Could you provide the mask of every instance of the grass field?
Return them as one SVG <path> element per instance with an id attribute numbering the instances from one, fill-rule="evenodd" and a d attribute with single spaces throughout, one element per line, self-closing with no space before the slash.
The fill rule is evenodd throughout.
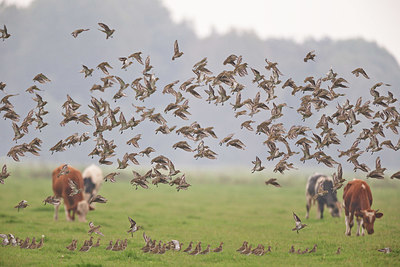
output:
<path id="1" fill-rule="evenodd" d="M 0 247 L 0 266 L 40 265 L 53 266 L 67 265 L 72 266 L 123 266 L 128 265 L 151 266 L 263 266 L 267 265 L 304 266 L 316 265 L 347 266 L 400 266 L 400 206 L 399 181 L 369 181 L 374 198 L 373 208 L 379 208 L 385 215 L 375 223 L 375 234 L 357 238 L 354 227 L 351 237 L 344 236 L 344 218 L 332 218 L 326 211 L 324 220 L 317 220 L 315 207 L 311 210 L 310 219 L 305 220 L 305 181 L 309 174 L 299 175 L 289 174 L 281 179 L 282 188 L 266 187 L 263 183 L 265 176 L 238 172 L 233 175 L 203 172 L 187 174 L 187 181 L 193 185 L 188 190 L 177 192 L 173 187 L 162 185 L 158 188 L 153 187 L 149 190 L 134 190 L 127 179 L 121 179 L 115 184 L 105 183 L 99 193 L 109 199 L 107 204 L 98 204 L 95 211 L 90 212 L 87 219 L 100 226 L 105 235 L 99 248 L 93 248 L 87 253 L 77 251 L 71 252 L 64 248 L 74 239 L 78 239 L 78 249 L 89 236 L 87 232 L 89 228 L 87 223 L 67 222 L 62 207 L 59 221 L 53 221 L 53 207 L 49 205 L 44 206 L 42 202 L 48 195 L 52 195 L 50 172 L 43 170 L 35 175 L 25 169 L 17 169 L 4 185 L 0 185 L 0 233 L 12 233 L 21 238 L 45 235 L 45 244 L 41 250 L 30 250 L 13 247 Z M 144 244 L 142 237 L 143 230 L 153 239 L 167 241 L 176 239 L 184 243 L 185 248 L 190 241 L 202 241 L 203 247 L 210 243 L 212 248 L 218 246 L 221 241 L 225 242 L 223 253 L 206 255 L 190 256 L 182 252 L 167 251 L 164 255 L 143 254 L 140 249 Z M 235 250 L 242 245 L 244 239 L 255 246 L 260 243 L 272 246 L 272 252 L 261 257 L 240 255 Z M 105 248 L 109 241 L 128 237 L 128 248 L 120 252 L 106 251 Z M 296 212 L 309 226 L 297 233 L 290 231 L 294 225 L 292 211 Z M 133 238 L 125 232 L 129 229 L 128 215 L 134 218 L 144 229 L 134 234 Z M 294 245 L 296 249 L 312 248 L 314 244 L 318 244 L 317 253 L 300 255 L 288 253 L 290 246 Z M 12 207 L 25 198 L 30 206 L 19 212 Z M 393 253 L 383 254 L 376 250 L 384 247 L 392 247 Z M 343 249 L 341 255 L 336 255 L 336 251 L 339 246 Z M 342 189 L 338 195 L 341 200 Z"/>

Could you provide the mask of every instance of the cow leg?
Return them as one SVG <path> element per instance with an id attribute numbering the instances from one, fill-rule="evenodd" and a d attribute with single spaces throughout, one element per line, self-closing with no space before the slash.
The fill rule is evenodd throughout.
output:
<path id="1" fill-rule="evenodd" d="M 360 228 L 362 228 L 363 220 L 361 217 L 358 217 L 356 218 L 357 222 L 357 236 L 361 235 L 360 234 Z M 364 236 L 364 229 L 362 229 L 363 234 Z"/>
<path id="2" fill-rule="evenodd" d="M 58 205 L 54 205 L 54 210 L 55 208 L 54 213 L 54 220 L 58 220 L 58 212 L 60 204 L 56 204 Z"/>
<path id="3" fill-rule="evenodd" d="M 67 210 L 69 209 L 65 206 L 64 205 L 66 217 L 67 222 L 68 221 L 72 221 L 70 215 L 70 210 Z"/>
<path id="4" fill-rule="evenodd" d="M 348 236 L 351 236 L 351 229 L 354 223 L 353 221 L 354 217 L 354 214 L 352 213 L 347 212 L 349 211 L 344 212 L 346 213 L 345 218 L 346 229 L 346 233 L 344 233 Z"/>
<path id="5" fill-rule="evenodd" d="M 362 231 L 361 235 L 364 236 L 365 234 L 363 224 L 363 220 L 362 218 L 361 225 L 361 233 Z"/>
<path id="6" fill-rule="evenodd" d="M 319 200 L 318 203 L 318 215 L 319 219 L 323 219 L 324 203 L 322 200 Z"/>
<path id="7" fill-rule="evenodd" d="M 306 197 L 306 212 L 307 210 L 306 215 L 306 219 L 310 218 L 309 217 L 309 211 L 311 207 L 312 196 L 311 198 L 311 196 L 307 194 Z"/>

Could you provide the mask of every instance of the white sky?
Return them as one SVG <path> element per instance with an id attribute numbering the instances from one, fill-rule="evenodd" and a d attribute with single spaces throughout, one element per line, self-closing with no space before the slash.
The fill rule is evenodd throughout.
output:
<path id="1" fill-rule="evenodd" d="M 396 0 L 337 0 L 333 1 L 317 0 L 237 0 L 203 0 L 199 1 L 177 0 L 161 0 L 171 12 L 172 18 L 175 22 L 188 21 L 192 24 L 197 34 L 202 37 L 206 36 L 214 30 L 222 34 L 233 28 L 252 31 L 264 39 L 270 37 L 282 37 L 302 41 L 310 37 L 318 39 L 329 37 L 333 39 L 341 39 L 361 37 L 369 41 L 374 41 L 391 52 L 400 63 L 400 1 Z"/>
<path id="2" fill-rule="evenodd" d="M 170 10 L 172 19 L 176 22 L 189 21 L 198 36 L 205 37 L 214 30 L 219 33 L 224 33 L 234 28 L 240 30 L 248 30 L 254 32 L 263 39 L 270 37 L 280 37 L 293 39 L 300 42 L 310 37 L 318 39 L 329 37 L 333 39 L 341 39 L 361 37 L 369 41 L 374 41 L 391 52 L 400 63 L 400 14 L 400 0 L 338 0 L 332 1 L 316 0 L 197 0 L 160 0 Z M 33 0 L 0 0 L 0 3 L 13 4 L 22 7 L 29 5 Z"/>

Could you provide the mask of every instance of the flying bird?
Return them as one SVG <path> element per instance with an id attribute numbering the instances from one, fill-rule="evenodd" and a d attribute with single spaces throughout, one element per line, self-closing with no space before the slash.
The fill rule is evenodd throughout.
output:
<path id="1" fill-rule="evenodd" d="M 59 199 L 54 196 L 49 196 L 44 200 L 43 201 L 45 206 L 48 202 L 48 204 L 54 205 L 58 205 L 62 202 L 59 201 L 61 200 Z"/>
<path id="2" fill-rule="evenodd" d="M 178 41 L 176 40 L 175 39 L 174 46 L 174 54 L 172 58 L 172 60 L 176 60 L 174 59 L 178 58 L 184 54 L 183 52 L 179 51 Z"/>
<path id="3" fill-rule="evenodd" d="M 23 209 L 27 207 L 28 205 L 26 200 L 23 200 L 19 202 L 18 205 L 17 205 L 13 208 L 17 208 L 19 212 L 19 209 Z"/>
<path id="4" fill-rule="evenodd" d="M 265 167 L 260 165 L 262 164 L 262 163 L 258 156 L 256 156 L 256 160 L 251 162 L 255 165 L 254 166 L 252 170 L 252 174 L 253 173 L 256 171 L 262 171 Z"/>
<path id="5" fill-rule="evenodd" d="M 43 84 L 47 82 L 48 82 L 52 81 L 43 74 L 44 73 L 40 73 L 36 75 L 33 79 L 33 81 L 36 81 Z"/>
<path id="6" fill-rule="evenodd" d="M 92 221 L 88 223 L 90 224 L 89 225 L 90 229 L 88 230 L 88 234 L 92 234 L 95 233 L 99 235 L 104 236 L 104 234 L 100 232 L 99 228 L 101 227 L 100 225 L 96 226 L 94 225 Z"/>
<path id="7" fill-rule="evenodd" d="M 128 216 L 129 221 L 131 225 L 130 224 L 130 228 L 127 232 L 127 233 L 131 233 L 132 238 L 133 237 L 133 233 L 137 231 L 142 227 L 140 225 L 139 227 L 136 223 L 132 218 Z"/>
<path id="8" fill-rule="evenodd" d="M 0 37 L 1 39 L 2 37 L 3 41 L 11 36 L 12 35 L 8 33 L 6 25 L 4 25 L 3 29 L 0 29 L 1 36 Z"/>
<path id="9" fill-rule="evenodd" d="M 68 164 L 64 164 L 61 169 L 57 176 L 57 178 L 63 175 L 65 175 L 69 173 L 70 172 L 68 168 Z"/>
<path id="10" fill-rule="evenodd" d="M 363 68 L 356 68 L 356 69 L 352 71 L 352 75 L 353 74 L 357 77 L 359 77 L 360 74 L 364 76 L 367 79 L 369 79 L 369 77 L 366 72 L 365 72 Z"/>
<path id="11" fill-rule="evenodd" d="M 277 182 L 275 181 L 278 179 L 274 178 L 270 178 L 269 180 L 265 181 L 265 184 L 268 185 L 270 184 L 276 187 L 281 187 L 281 185 Z"/>
<path id="12" fill-rule="evenodd" d="M 5 163 L 2 168 L 2 170 L 0 174 L 0 183 L 3 184 L 4 184 L 4 179 L 8 178 L 10 174 L 11 173 L 7 172 L 7 167 Z"/>
<path id="13" fill-rule="evenodd" d="M 314 61 L 315 55 L 316 57 L 315 52 L 315 50 L 308 52 L 305 58 L 304 57 L 304 62 L 308 62 L 306 61 L 310 60 Z"/>
<path id="14" fill-rule="evenodd" d="M 307 224 L 302 224 L 300 219 L 293 211 L 293 216 L 295 223 L 295 228 L 292 229 L 292 231 L 295 231 L 296 229 L 297 233 L 299 233 L 299 229 L 300 230 L 307 226 Z"/>
<path id="15" fill-rule="evenodd" d="M 85 31 L 89 31 L 89 29 L 76 29 L 78 30 L 74 30 L 71 34 L 74 38 L 78 38 L 76 37 L 81 33 Z"/>
<path id="16" fill-rule="evenodd" d="M 113 183 L 116 182 L 115 177 L 116 176 L 120 174 L 116 172 L 112 172 L 114 173 L 107 174 L 103 179 L 107 182 L 109 179 L 111 183 L 112 181 Z"/>
<path id="17" fill-rule="evenodd" d="M 101 31 L 105 33 L 106 34 L 106 38 L 107 40 L 110 36 L 112 39 L 112 35 L 115 31 L 115 29 L 113 29 L 111 30 L 106 24 L 102 23 L 98 23 L 99 26 L 103 28 L 102 29 L 98 29 Z"/>
<path id="18" fill-rule="evenodd" d="M 69 187 L 70 185 L 71 193 L 70 192 L 69 196 L 73 196 L 79 194 L 81 191 L 82 193 L 82 188 L 78 188 L 78 186 L 76 182 L 70 179 L 68 181 Z"/>

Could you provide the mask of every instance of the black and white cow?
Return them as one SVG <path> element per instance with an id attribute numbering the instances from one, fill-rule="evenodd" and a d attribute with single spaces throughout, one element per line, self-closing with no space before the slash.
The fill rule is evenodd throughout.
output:
<path id="1" fill-rule="evenodd" d="M 84 186 L 84 190 L 83 195 L 85 200 L 90 203 L 90 200 L 97 196 L 98 193 L 103 182 L 103 174 L 101 169 L 97 166 L 93 164 L 92 164 L 85 169 L 82 174 Z M 92 205 L 91 208 L 93 208 Z"/>
<path id="2" fill-rule="evenodd" d="M 309 211 L 312 205 L 317 201 L 318 205 L 318 213 L 317 218 L 323 219 L 324 206 L 326 205 L 330 211 L 331 215 L 334 217 L 340 217 L 340 213 L 341 207 L 340 203 L 337 199 L 336 191 L 333 190 L 333 183 L 332 178 L 321 174 L 315 174 L 309 178 L 306 187 L 306 208 L 307 212 L 306 214 L 306 218 L 309 218 Z M 314 196 L 317 194 L 320 187 L 324 190 L 329 192 L 321 196 L 321 195 L 316 198 Z"/>

